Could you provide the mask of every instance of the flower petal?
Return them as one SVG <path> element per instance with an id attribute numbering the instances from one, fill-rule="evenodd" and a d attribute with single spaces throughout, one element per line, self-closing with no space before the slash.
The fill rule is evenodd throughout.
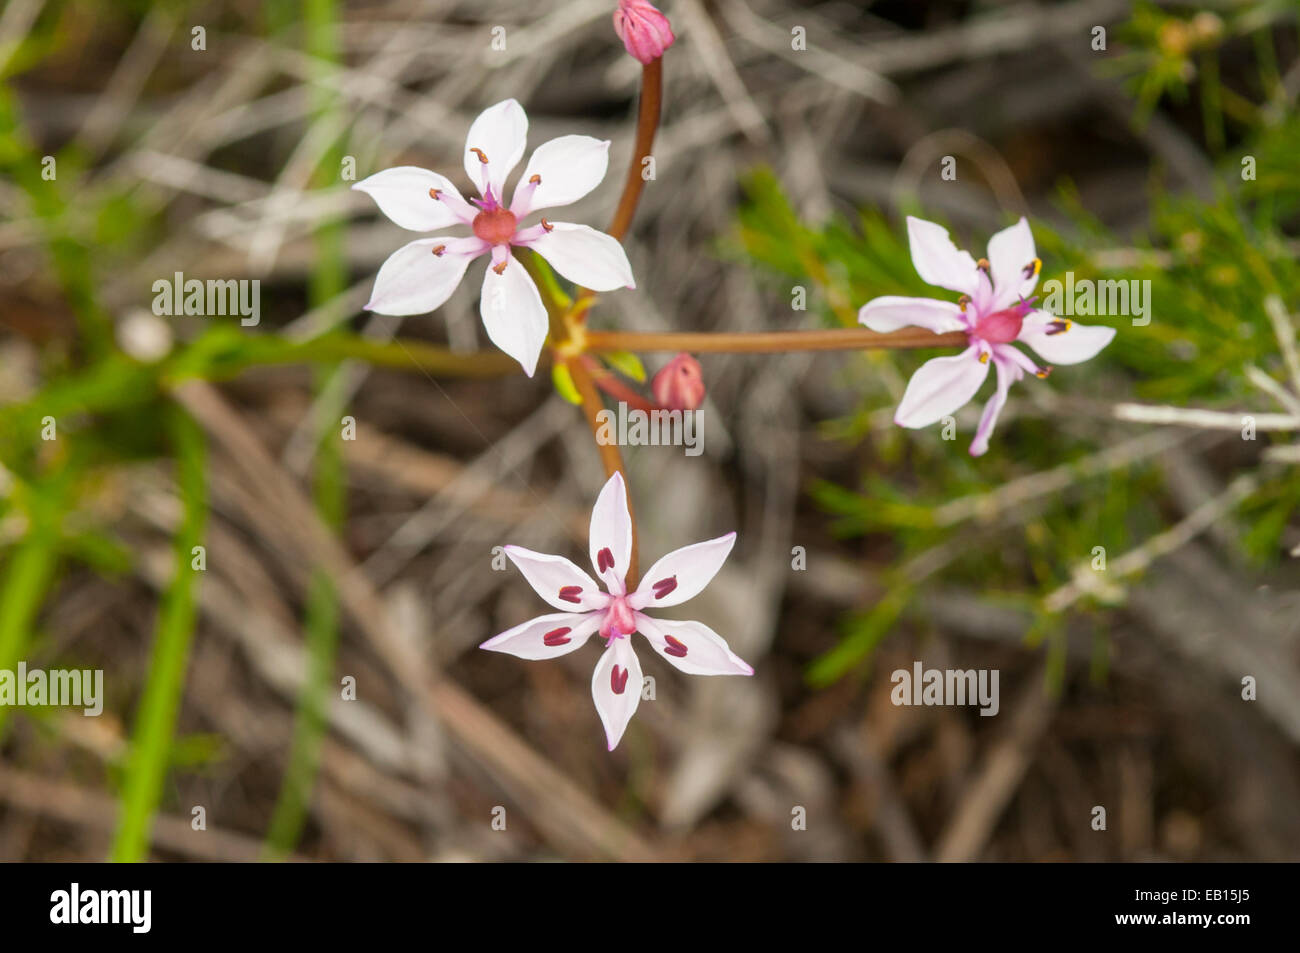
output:
<path id="1" fill-rule="evenodd" d="M 670 664 L 687 674 L 702 675 L 752 675 L 754 669 L 730 650 L 724 639 L 703 623 L 691 621 L 676 621 L 652 618 L 638 611 L 634 615 L 639 631 Z"/>
<path id="2" fill-rule="evenodd" d="M 1110 327 L 1081 325 L 1068 319 L 1064 319 L 1043 311 L 1035 311 L 1026 316 L 1018 340 L 1027 344 L 1047 362 L 1062 365 L 1076 364 L 1090 359 L 1100 352 L 1115 336 L 1116 330 Z"/>
<path id="3" fill-rule="evenodd" d="M 485 110 L 476 118 L 467 135 L 464 165 L 466 173 L 479 189 L 481 195 L 487 196 L 489 188 L 499 203 L 503 198 L 505 179 L 522 158 L 526 145 L 528 121 L 522 106 L 512 97 Z M 483 161 L 474 149 L 480 151 L 487 160 Z"/>
<path id="4" fill-rule="evenodd" d="M 560 222 L 554 222 L 550 229 L 524 243 L 546 258 L 553 268 L 564 277 L 578 285 L 596 291 L 610 291 L 620 287 L 635 288 L 635 283 L 627 256 L 620 243 L 613 237 L 584 225 Z"/>
<path id="5" fill-rule="evenodd" d="M 486 268 L 479 310 L 488 336 L 496 346 L 519 362 L 528 376 L 533 376 L 549 329 L 548 317 L 538 289 L 521 264 L 506 252 L 496 265 Z M 501 262 L 505 267 L 498 272 Z"/>
<path id="6" fill-rule="evenodd" d="M 928 426 L 953 413 L 972 399 L 987 375 L 988 363 L 979 359 L 979 348 L 972 346 L 959 355 L 932 359 L 921 366 L 910 380 L 895 415 L 895 423 L 908 428 L 919 428 Z"/>
<path id="7" fill-rule="evenodd" d="M 614 638 L 598 662 L 591 681 L 593 698 L 607 738 L 608 749 L 612 751 L 616 747 L 638 706 L 642 689 L 642 671 L 629 637 Z"/>
<path id="8" fill-rule="evenodd" d="M 468 204 L 449 180 L 435 172 L 412 166 L 401 166 L 379 172 L 353 185 L 353 189 L 366 193 L 374 200 L 383 214 L 402 228 L 426 232 L 462 224 L 470 224 L 474 217 L 474 209 Z M 438 192 L 439 198 L 432 198 L 431 191 Z"/>
<path id="9" fill-rule="evenodd" d="M 951 290 L 973 295 L 977 287 L 977 269 L 975 261 L 968 252 L 957 249 L 949 236 L 948 231 L 938 224 L 908 215 L 907 221 L 912 261 L 919 276 L 928 283 Z"/>
<path id="10" fill-rule="evenodd" d="M 581 647 L 600 626 L 602 612 L 557 613 L 541 616 L 514 627 L 482 643 L 479 648 L 509 654 L 528 660 L 552 659 L 569 653 Z"/>
<path id="11" fill-rule="evenodd" d="M 572 562 L 562 556 L 538 553 L 522 547 L 507 545 L 503 550 L 539 595 L 555 608 L 567 611 L 591 611 L 604 609 L 610 600 L 594 580 Z"/>
<path id="12" fill-rule="evenodd" d="M 602 181 L 607 171 L 610 142 L 583 135 L 566 135 L 544 143 L 533 152 L 515 190 L 511 208 L 512 213 L 521 218 L 538 209 L 568 205 L 584 197 Z M 540 180 L 535 183 L 529 181 L 535 176 Z"/>
<path id="13" fill-rule="evenodd" d="M 986 405 L 969 451 L 972 456 L 980 456 L 987 452 L 990 439 L 1001 411 L 1005 404 L 1010 385 L 1021 378 L 1023 370 L 999 355 L 1000 348 L 995 348 L 993 360 L 997 374 L 997 386 L 995 392 Z M 1014 347 L 1004 349 L 1015 351 Z"/>
<path id="14" fill-rule="evenodd" d="M 604 485 L 593 508 L 589 531 L 589 546 L 591 562 L 609 592 L 620 595 L 625 592 L 625 577 L 629 567 L 632 549 L 632 524 L 628 505 L 626 487 L 621 473 L 616 471 Z"/>
<path id="15" fill-rule="evenodd" d="M 1006 308 L 1031 294 L 1038 281 L 1038 268 L 1031 268 L 1027 275 L 1026 266 L 1032 266 L 1037 257 L 1032 233 L 1026 218 L 1022 217 L 1017 223 L 994 234 L 988 242 L 988 257 L 993 284 L 994 298 L 989 310 L 994 311 Z"/>
<path id="16" fill-rule="evenodd" d="M 723 536 L 677 549 L 662 557 L 645 573 L 639 587 L 628 599 L 628 603 L 635 611 L 649 606 L 666 607 L 683 603 L 703 590 L 722 566 L 734 545 L 736 534 L 732 532 Z"/>
<path id="17" fill-rule="evenodd" d="M 906 327 L 922 327 L 938 333 L 964 330 L 968 327 L 961 308 L 955 303 L 926 298 L 894 296 L 883 296 L 874 299 L 863 306 L 859 312 L 859 322 L 875 332 L 887 333 Z"/>
<path id="18" fill-rule="evenodd" d="M 427 313 L 442 305 L 458 286 L 470 261 L 486 250 L 486 244 L 475 238 L 446 238 L 434 237 L 412 241 L 396 250 L 381 266 L 375 280 L 371 297 L 365 308 L 385 315 L 407 315 Z M 440 255 L 432 252 L 440 246 L 444 249 Z"/>

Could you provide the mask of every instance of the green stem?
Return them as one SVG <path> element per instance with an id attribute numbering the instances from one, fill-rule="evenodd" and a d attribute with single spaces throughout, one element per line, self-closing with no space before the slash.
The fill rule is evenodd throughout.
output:
<path id="1" fill-rule="evenodd" d="M 194 548 L 202 544 L 207 519 L 206 446 L 201 429 L 180 408 L 173 408 L 169 420 L 176 447 L 177 485 L 183 509 L 182 521 L 175 537 L 175 574 L 161 604 L 148 677 L 138 709 L 121 792 L 122 810 L 110 855 L 113 862 L 136 862 L 147 858 L 153 818 L 161 799 L 188 663 L 189 651 L 197 615 L 198 570 L 193 568 Z"/>

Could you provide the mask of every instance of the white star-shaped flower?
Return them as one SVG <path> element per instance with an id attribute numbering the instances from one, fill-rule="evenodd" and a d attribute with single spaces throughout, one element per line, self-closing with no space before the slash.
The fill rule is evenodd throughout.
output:
<path id="1" fill-rule="evenodd" d="M 547 313 L 535 283 L 512 254 L 513 247 L 528 247 L 542 255 L 561 276 L 594 292 L 636 287 L 624 248 L 613 237 L 584 225 L 540 219 L 537 224 L 521 228 L 522 219 L 539 210 L 572 204 L 586 195 L 602 181 L 607 171 L 609 142 L 582 135 L 562 136 L 542 144 L 533 152 L 507 207 L 502 204 L 506 179 L 523 156 L 529 123 L 520 103 L 510 98 L 483 111 L 469 128 L 464 157 L 465 170 L 481 197 L 467 201 L 447 178 L 426 169 L 404 165 L 380 172 L 352 186 L 372 197 L 386 216 L 402 228 L 426 233 L 463 224 L 472 230 L 469 236 L 443 235 L 419 239 L 399 248 L 381 265 L 367 309 L 390 315 L 423 314 L 442 305 L 460 283 L 470 262 L 484 254 L 492 257 L 484 278 L 479 311 L 489 336 L 495 345 L 518 361 L 529 376 L 533 374 L 549 329 Z"/>
<path id="2" fill-rule="evenodd" d="M 734 544 L 735 533 L 675 550 L 652 565 L 635 592 L 626 592 L 625 579 L 632 553 L 632 527 L 623 477 L 617 471 L 605 484 L 594 506 L 590 526 L 590 559 L 607 592 L 573 562 L 561 556 L 541 554 L 514 545 L 503 550 L 542 598 L 562 612 L 540 616 L 487 640 L 479 647 L 531 660 L 556 658 L 578 649 L 596 632 L 607 642 L 593 674 L 592 692 L 611 752 L 619 742 L 641 698 L 642 673 L 630 636 L 637 631 L 671 664 L 685 673 L 701 675 L 752 675 L 754 669 L 733 653 L 718 634 L 700 622 L 663 620 L 646 615 L 643 609 L 676 606 L 701 592 L 723 564 Z"/>

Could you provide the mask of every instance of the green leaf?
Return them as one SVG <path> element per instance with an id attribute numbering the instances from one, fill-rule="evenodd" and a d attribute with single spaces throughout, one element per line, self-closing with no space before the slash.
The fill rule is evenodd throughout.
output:
<path id="1" fill-rule="evenodd" d="M 556 391 L 567 401 L 575 405 L 580 405 L 582 400 L 567 365 L 563 363 L 555 363 L 552 368 L 552 378 Z"/>
<path id="2" fill-rule="evenodd" d="M 643 364 L 637 355 L 627 351 L 610 352 L 604 355 L 605 361 L 612 367 L 626 376 L 643 384 L 646 380 L 646 372 Z"/>

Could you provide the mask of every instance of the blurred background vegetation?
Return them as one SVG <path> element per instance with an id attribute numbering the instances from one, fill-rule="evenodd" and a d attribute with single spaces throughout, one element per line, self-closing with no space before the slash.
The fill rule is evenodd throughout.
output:
<path id="1" fill-rule="evenodd" d="M 600 301 L 591 322 L 606 327 L 735 331 L 854 323 L 858 306 L 879 294 L 931 294 L 911 268 L 902 215 L 943 220 L 972 252 L 1018 215 L 1029 214 L 1047 278 L 1151 280 L 1151 323 L 1092 316 L 1120 332 L 1098 359 L 1016 386 L 986 457 L 965 453 L 981 402 L 958 414 L 958 440 L 891 424 L 907 376 L 933 352 L 703 357 L 710 394 L 703 459 L 651 447 L 626 451 L 645 559 L 713 531 L 740 530 L 734 561 L 691 610 L 757 667 L 755 680 L 694 680 L 647 660 L 658 687 L 614 756 L 606 754 L 589 696 L 586 652 L 550 668 L 479 655 L 474 645 L 538 610 L 521 579 L 492 569 L 492 548 L 509 541 L 576 556 L 602 472 L 577 409 L 479 350 L 476 286 L 430 317 L 388 318 L 360 311 L 379 262 L 404 239 L 349 183 L 397 163 L 458 173 L 464 130 L 482 107 L 513 95 L 530 111 L 530 145 L 572 131 L 613 139 L 611 174 L 573 219 L 604 222 L 629 155 L 638 70 L 613 36 L 608 0 L 562 2 L 6 0 L 0 32 L 0 667 L 103 668 L 106 713 L 0 707 L 0 860 L 147 859 L 1295 859 L 1300 856 L 1300 520 L 1300 364 L 1296 361 L 1300 62 L 1295 3 L 961 2 L 797 3 L 792 0 L 681 0 L 664 4 L 681 40 L 669 54 L 657 171 L 627 244 L 639 290 Z M 1002 713 L 893 707 L 888 673 L 913 664 L 1001 670 Z M 152 283 L 175 274 L 260 281 L 262 319 L 154 315 Z M 1109 830 L 1092 830 L 1093 806 L 1107 806 Z"/>

